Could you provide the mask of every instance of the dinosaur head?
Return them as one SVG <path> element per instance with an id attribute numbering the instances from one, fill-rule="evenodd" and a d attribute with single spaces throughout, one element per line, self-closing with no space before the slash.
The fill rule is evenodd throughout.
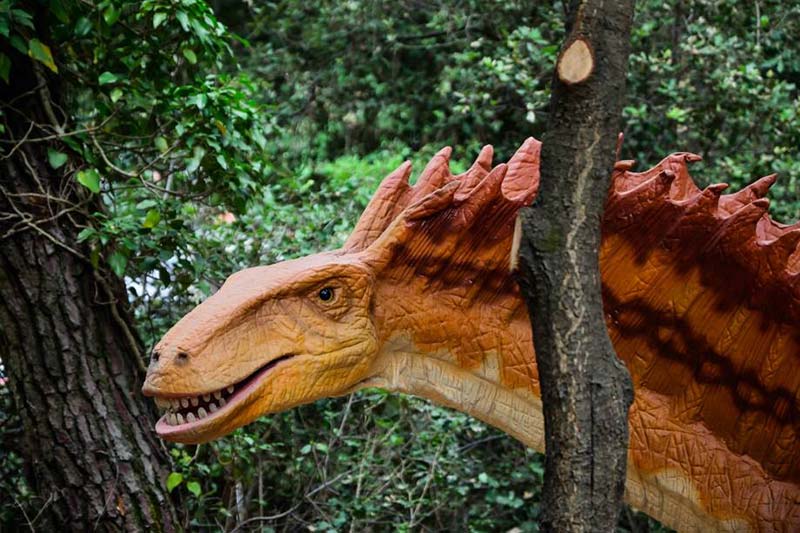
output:
<path id="1" fill-rule="evenodd" d="M 385 178 L 342 249 L 268 266 L 246 269 L 231 276 L 220 290 L 180 320 L 155 347 L 143 389 L 166 413 L 155 426 L 160 437 L 178 442 L 195 443 L 215 439 L 262 416 L 322 398 L 346 394 L 380 378 L 380 365 L 374 365 L 386 336 L 385 316 L 402 317 L 423 306 L 395 302 L 397 291 L 417 280 L 423 280 L 418 288 L 404 292 L 424 299 L 431 286 L 440 281 L 450 286 L 480 288 L 472 279 L 480 269 L 504 271 L 503 282 L 508 282 L 508 260 L 516 211 L 534 196 L 538 183 L 539 142 L 530 138 L 508 164 L 491 168 L 492 148 L 484 148 L 472 168 L 457 177 L 449 172 L 450 148 L 440 151 L 425 168 L 414 187 L 407 184 L 411 169 L 408 161 Z M 460 249 L 472 251 L 459 257 L 460 269 L 448 268 L 453 252 Z M 467 280 L 460 273 L 467 265 L 477 265 Z M 500 290 L 494 286 L 488 291 L 493 294 Z"/>
<path id="2" fill-rule="evenodd" d="M 169 440 L 193 443 L 214 439 L 250 422 L 264 414 L 280 411 L 321 398 L 343 394 L 364 379 L 377 346 L 375 332 L 369 309 L 373 291 L 373 276 L 369 267 L 352 254 L 323 253 L 270 266 L 246 269 L 231 276 L 217 292 L 179 321 L 155 347 L 143 390 L 167 411 L 155 426 L 159 435 Z"/>

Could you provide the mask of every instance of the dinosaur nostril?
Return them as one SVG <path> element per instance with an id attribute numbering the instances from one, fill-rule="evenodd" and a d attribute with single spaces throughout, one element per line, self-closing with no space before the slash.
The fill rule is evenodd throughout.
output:
<path id="1" fill-rule="evenodd" d="M 159 361 L 160 355 L 160 354 L 157 350 L 153 350 L 151 357 L 152 361 L 155 362 Z"/>

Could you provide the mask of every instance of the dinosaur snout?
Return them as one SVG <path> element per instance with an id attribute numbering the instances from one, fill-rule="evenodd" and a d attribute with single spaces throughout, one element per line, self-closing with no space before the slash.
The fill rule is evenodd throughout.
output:
<path id="1" fill-rule="evenodd" d="M 152 352 L 145 382 L 142 391 L 147 396 L 154 396 L 164 392 L 159 385 L 162 380 L 171 374 L 185 370 L 191 364 L 192 358 L 191 352 L 178 346 L 171 346 L 160 343 Z"/>

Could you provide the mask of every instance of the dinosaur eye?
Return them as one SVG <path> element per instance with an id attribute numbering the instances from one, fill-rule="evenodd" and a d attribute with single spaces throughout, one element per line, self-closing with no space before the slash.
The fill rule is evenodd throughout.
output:
<path id="1" fill-rule="evenodd" d="M 319 292 L 319 298 L 323 301 L 329 301 L 333 298 L 334 294 L 334 292 L 333 288 L 329 287 L 324 287 L 326 288 L 322 288 Z"/>

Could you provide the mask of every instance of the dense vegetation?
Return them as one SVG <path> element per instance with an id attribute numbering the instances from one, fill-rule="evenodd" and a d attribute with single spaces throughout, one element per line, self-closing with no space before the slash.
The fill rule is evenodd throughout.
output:
<path id="1" fill-rule="evenodd" d="M 55 0 L 39 2 L 0 1 L 0 84 L 14 84 L 14 62 L 34 60 L 39 76 L 57 77 L 67 105 L 49 110 L 54 122 L 47 164 L 68 170 L 88 195 L 101 195 L 103 208 L 86 213 L 91 221 L 80 234 L 92 250 L 91 260 L 125 279 L 140 334 L 149 346 L 185 311 L 214 291 L 232 271 L 337 246 L 344 240 L 381 177 L 410 156 L 420 169 L 425 158 L 445 144 L 453 145 L 462 168 L 482 143 L 491 142 L 505 158 L 527 135 L 541 136 L 546 125 L 549 78 L 562 35 L 562 6 L 528 2 L 363 1 L 306 3 L 281 0 L 258 5 L 220 0 L 211 6 L 202 0 L 88 1 Z M 169 446 L 174 464 L 166 485 L 181 502 L 184 524 L 199 528 L 332 531 L 415 530 L 535 531 L 542 469 L 539 456 L 471 418 L 420 401 L 375 390 L 268 417 L 218 442 L 201 446 Z M 699 182 L 726 181 L 737 188 L 766 173 L 781 173 L 772 194 L 774 214 L 788 222 L 800 214 L 800 23 L 800 4 L 773 0 L 746 4 L 734 1 L 640 1 L 634 27 L 623 155 L 648 166 L 672 151 L 692 151 L 705 156 L 695 173 Z M 29 489 L 15 442 L 20 427 L 7 389 L 0 385 L 0 527 L 15 529 L 33 522 L 46 500 Z M 620 526 L 634 530 L 655 526 L 626 510 Z M 0 107 L 3 122 L 16 112 L 12 101 Z M 18 143 L 4 140 L 1 151 L 7 155 Z"/>

